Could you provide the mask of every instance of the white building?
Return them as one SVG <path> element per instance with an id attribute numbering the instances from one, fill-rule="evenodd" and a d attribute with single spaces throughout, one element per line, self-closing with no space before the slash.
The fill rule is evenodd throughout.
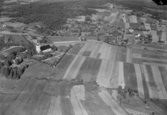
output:
<path id="1" fill-rule="evenodd" d="M 85 22 L 86 18 L 86 16 L 79 16 L 75 19 L 79 22 Z"/>
<path id="2" fill-rule="evenodd" d="M 52 51 L 52 49 L 50 45 L 44 45 L 42 46 L 38 44 L 37 43 L 36 48 L 37 53 L 43 52 L 44 53 Z"/>

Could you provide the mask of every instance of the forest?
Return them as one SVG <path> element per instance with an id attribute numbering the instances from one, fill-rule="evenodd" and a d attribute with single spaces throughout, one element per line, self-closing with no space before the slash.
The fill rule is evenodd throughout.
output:
<path id="1" fill-rule="evenodd" d="M 53 30 L 57 30 L 61 28 L 61 26 L 65 24 L 67 20 L 67 18 L 71 18 L 76 16 L 85 15 L 90 15 L 96 13 L 96 11 L 95 10 L 91 10 L 87 7 L 81 3 L 79 2 L 67 2 L 49 3 L 42 3 L 36 2 L 34 3 L 22 5 L 17 5 L 9 10 L 14 13 L 8 15 L 11 16 L 9 17 L 15 18 L 22 22 L 27 24 L 35 22 L 41 22 L 49 29 Z"/>

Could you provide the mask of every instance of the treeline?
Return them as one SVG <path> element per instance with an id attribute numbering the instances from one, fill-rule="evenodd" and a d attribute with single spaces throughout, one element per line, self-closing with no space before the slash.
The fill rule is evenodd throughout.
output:
<path id="1" fill-rule="evenodd" d="M 24 60 L 25 59 L 29 58 L 29 59 L 33 58 L 31 57 L 36 54 L 35 46 L 31 43 L 28 44 L 24 46 L 26 47 L 19 49 L 16 50 L 18 51 L 11 51 L 6 58 L 5 56 L 1 54 L 0 56 L 0 60 L 4 60 L 2 61 L 0 61 L 0 74 L 4 75 L 6 78 L 11 79 L 20 79 L 22 74 L 23 74 L 27 67 L 28 69 L 29 65 L 27 64 L 25 64 L 21 66 L 11 66 L 14 64 L 18 65 L 22 63 Z"/>
<path id="2" fill-rule="evenodd" d="M 17 65 L 21 64 L 23 62 L 23 58 L 19 57 L 18 59 L 17 56 L 18 56 L 20 52 L 24 51 L 24 49 L 22 50 L 18 50 L 17 52 L 13 52 L 11 53 L 6 57 L 5 57 L 2 55 L 0 55 L 0 59 L 5 61 L 1 62 L 0 60 L 0 73 L 4 75 L 6 78 L 13 79 L 20 79 L 21 75 L 23 74 L 25 70 L 25 69 L 29 66 L 25 64 L 24 66 L 20 67 L 14 67 L 11 65 L 15 63 Z"/>
<path id="3" fill-rule="evenodd" d="M 28 69 L 28 65 L 26 65 L 20 68 L 21 67 L 16 67 L 4 66 L 2 62 L 0 62 L 0 73 L 4 75 L 6 78 L 11 79 L 20 79 L 22 74 L 23 74 L 26 69 L 27 67 Z"/>
<path id="4" fill-rule="evenodd" d="M 61 26 L 65 24 L 67 20 L 67 18 L 69 18 L 81 15 L 90 15 L 96 12 L 85 7 L 85 8 L 76 9 L 72 7 L 74 7 L 74 4 L 69 4 L 61 2 L 55 3 L 41 3 L 37 2 L 35 3 L 28 4 L 22 5 L 18 5 L 12 8 L 11 7 L 11 12 L 13 12 L 13 14 L 9 14 L 10 17 L 15 18 L 19 21 L 20 21 L 27 24 L 35 22 L 41 22 L 49 29 L 53 30 L 57 30 L 61 28 Z M 79 5 L 81 5 L 80 3 Z"/>

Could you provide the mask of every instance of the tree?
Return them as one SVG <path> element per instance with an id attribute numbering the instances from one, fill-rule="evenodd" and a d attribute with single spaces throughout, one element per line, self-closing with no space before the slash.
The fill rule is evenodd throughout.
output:
<path id="1" fill-rule="evenodd" d="M 17 79 L 17 69 L 19 68 L 15 67 L 13 69 L 13 79 Z"/>
<path id="2" fill-rule="evenodd" d="M 90 16 L 86 16 L 86 17 L 85 21 L 87 22 L 90 21 L 88 22 L 92 21 Z"/>
<path id="3" fill-rule="evenodd" d="M 19 59 L 15 59 L 15 62 L 17 65 L 20 64 Z"/>
<path id="4" fill-rule="evenodd" d="M 0 59 L 4 60 L 5 58 L 5 56 L 1 54 L 0 55 Z"/>
<path id="5" fill-rule="evenodd" d="M 59 49 L 54 45 L 53 44 L 52 49 L 53 51 L 57 51 Z"/>
<path id="6" fill-rule="evenodd" d="M 12 61 L 7 60 L 5 60 L 4 65 L 8 67 L 9 65 L 10 67 L 12 63 L 10 62 Z"/>
<path id="7" fill-rule="evenodd" d="M 9 76 L 10 72 L 9 67 L 6 67 L 3 72 L 4 76 L 7 77 Z"/>
<path id="8" fill-rule="evenodd" d="M 0 72 L 2 75 L 5 68 L 3 65 L 0 69 Z"/>
<path id="9" fill-rule="evenodd" d="M 3 64 L 0 60 L 0 70 L 2 68 Z"/>
<path id="10" fill-rule="evenodd" d="M 12 79 L 14 74 L 13 69 L 11 67 L 10 73 L 8 78 Z"/>
<path id="11" fill-rule="evenodd" d="M 119 85 L 118 89 L 118 93 L 122 95 L 123 89 L 121 88 L 123 87 Z"/>
<path id="12" fill-rule="evenodd" d="M 14 52 L 12 53 L 7 56 L 7 60 L 11 61 L 11 60 L 16 58 L 16 53 Z"/>
<path id="13" fill-rule="evenodd" d="M 19 80 L 20 78 L 24 71 L 23 72 L 23 68 L 18 68 L 17 73 L 18 73 L 17 76 Z"/>

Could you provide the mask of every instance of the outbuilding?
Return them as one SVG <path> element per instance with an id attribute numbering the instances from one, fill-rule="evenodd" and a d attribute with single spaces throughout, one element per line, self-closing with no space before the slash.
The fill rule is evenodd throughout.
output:
<path id="1" fill-rule="evenodd" d="M 41 45 L 36 45 L 36 50 L 38 53 L 43 52 L 44 53 L 52 51 L 52 47 L 50 45 L 46 45 L 40 46 Z"/>

